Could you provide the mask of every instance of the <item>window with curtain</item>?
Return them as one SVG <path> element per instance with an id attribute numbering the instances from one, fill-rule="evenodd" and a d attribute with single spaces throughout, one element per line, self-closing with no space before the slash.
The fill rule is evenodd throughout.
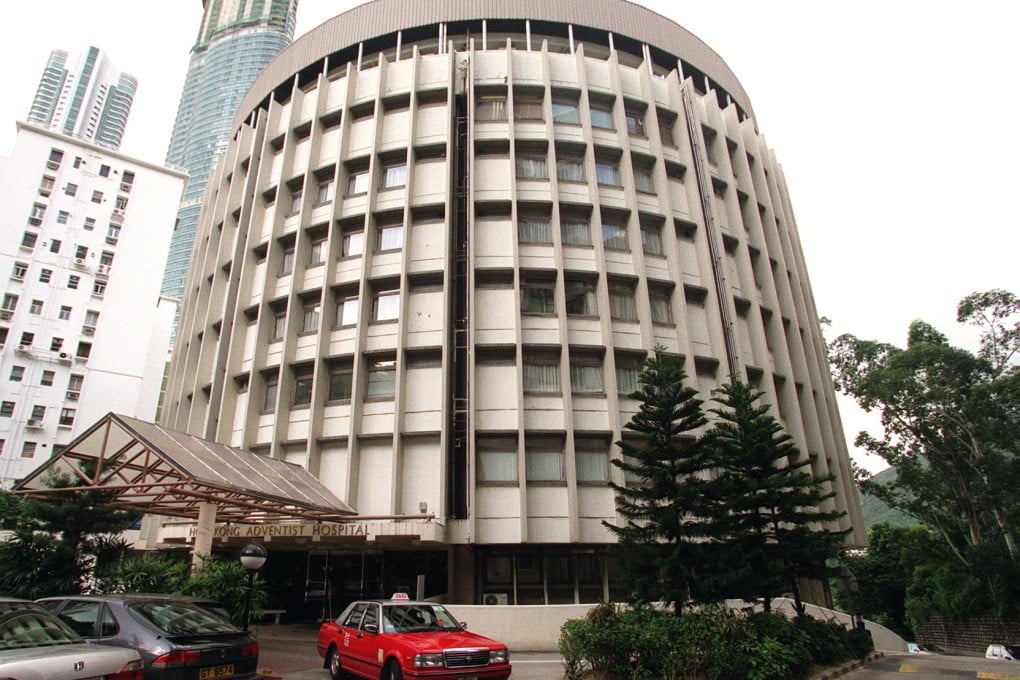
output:
<path id="1" fill-rule="evenodd" d="M 373 321 L 385 321 L 394 320 L 399 317 L 400 299 L 400 291 L 382 291 L 377 293 L 374 298 Z"/>
<path id="2" fill-rule="evenodd" d="M 633 164 L 633 170 L 635 189 L 640 192 L 647 193 L 655 193 L 652 172 L 652 166 L 642 163 L 637 162 Z"/>
<path id="3" fill-rule="evenodd" d="M 378 226 L 378 251 L 398 250 L 402 248 L 404 231 L 402 223 L 392 223 Z"/>
<path id="4" fill-rule="evenodd" d="M 326 203 L 333 200 L 334 188 L 335 184 L 332 176 L 320 178 L 318 182 L 316 202 L 318 204 Z"/>
<path id="5" fill-rule="evenodd" d="M 350 401 L 352 393 L 353 374 L 350 367 L 339 367 L 331 369 L 329 377 L 328 401 Z"/>
<path id="6" fill-rule="evenodd" d="M 275 409 L 278 385 L 275 375 L 273 378 L 266 380 L 264 397 L 262 408 L 263 411 L 271 411 Z"/>
<path id="7" fill-rule="evenodd" d="M 556 161 L 557 179 L 561 181 L 576 182 L 585 182 L 583 158 L 571 155 L 563 156 L 558 155 Z"/>
<path id="8" fill-rule="evenodd" d="M 588 246 L 592 245 L 590 224 L 587 219 L 564 217 L 561 216 L 561 237 L 564 245 L 573 245 Z"/>
<path id="9" fill-rule="evenodd" d="M 646 133 L 644 121 L 644 111 L 640 110 L 636 107 L 626 106 L 625 111 L 626 124 L 628 134 L 634 136 L 645 137 Z"/>
<path id="10" fill-rule="evenodd" d="M 348 176 L 347 195 L 350 196 L 367 193 L 369 186 L 369 173 L 367 169 L 352 171 Z"/>
<path id="11" fill-rule="evenodd" d="M 551 314 L 555 313 L 553 282 L 549 281 L 524 281 L 521 287 L 521 311 L 525 314 Z"/>
<path id="12" fill-rule="evenodd" d="M 542 444 L 540 448 L 531 448 L 526 445 L 526 454 L 525 458 L 526 470 L 526 477 L 528 482 L 560 481 L 564 479 L 563 461 L 564 457 L 562 447 L 558 449 L 546 448 L 550 444 Z"/>
<path id="13" fill-rule="evenodd" d="M 317 304 L 304 307 L 302 330 L 305 333 L 317 331 L 319 325 L 320 311 L 320 306 Z"/>
<path id="14" fill-rule="evenodd" d="M 523 383 L 525 392 L 548 393 L 560 393 L 558 359 L 551 357 L 525 357 L 523 365 Z"/>
<path id="15" fill-rule="evenodd" d="M 618 168 L 618 162 L 614 160 L 602 158 L 596 160 L 595 165 L 597 182 L 602 185 L 615 186 L 622 186 L 622 180 Z"/>
<path id="16" fill-rule="evenodd" d="M 337 301 L 336 318 L 336 326 L 349 326 L 357 323 L 359 310 L 359 297 L 347 297 Z"/>
<path id="17" fill-rule="evenodd" d="M 609 222 L 604 222 L 602 227 L 604 247 L 609 250 L 629 250 L 629 245 L 626 226 L 625 224 Z"/>
<path id="18" fill-rule="evenodd" d="M 535 93 L 516 93 L 515 91 L 513 108 L 515 121 L 539 121 L 543 120 L 543 95 Z"/>
<path id="19" fill-rule="evenodd" d="M 493 121 L 507 121 L 507 113 L 506 108 L 507 98 L 505 94 L 498 95 L 484 95 L 477 97 L 475 109 L 475 119 L 480 122 Z"/>
<path id="20" fill-rule="evenodd" d="M 615 129 L 613 118 L 613 106 L 611 102 L 590 102 L 590 117 L 592 128 Z"/>
<path id="21" fill-rule="evenodd" d="M 568 315 L 587 316 L 597 316 L 595 282 L 589 279 L 582 279 L 565 277 L 565 295 L 566 311 Z"/>
<path id="22" fill-rule="evenodd" d="M 618 394 L 623 395 L 628 395 L 640 389 L 639 377 L 641 373 L 642 369 L 641 361 L 635 357 L 618 356 L 616 360 L 616 370 L 615 370 Z"/>
<path id="23" fill-rule="evenodd" d="M 655 289 L 650 289 L 649 294 L 652 322 L 658 324 L 673 325 L 673 319 L 671 301 L 671 296 L 669 290 Z"/>
<path id="24" fill-rule="evenodd" d="M 295 254 L 293 247 L 291 247 L 283 251 L 282 256 L 282 261 L 281 274 L 288 274 L 293 273 L 294 269 Z"/>
<path id="25" fill-rule="evenodd" d="M 389 164 L 383 167 L 381 188 L 384 189 L 402 187 L 406 185 L 407 177 L 407 166 L 405 160 L 400 162 Z"/>
<path id="26" fill-rule="evenodd" d="M 309 254 L 309 266 L 320 264 L 324 261 L 325 253 L 326 239 L 323 237 L 318 237 L 312 241 Z"/>
<path id="27" fill-rule="evenodd" d="M 366 387 L 366 398 L 392 398 L 395 393 L 395 378 L 396 374 L 395 361 L 391 360 L 371 361 L 368 368 Z"/>
<path id="28" fill-rule="evenodd" d="M 609 475 L 608 448 L 604 441 L 579 437 L 575 439 L 575 456 L 576 476 L 578 482 L 598 483 L 608 481 Z"/>
<path id="29" fill-rule="evenodd" d="M 580 124 L 580 116 L 577 98 L 561 97 L 554 96 L 552 102 L 552 115 L 554 123 L 571 124 Z"/>
<path id="30" fill-rule="evenodd" d="M 657 114 L 657 119 L 661 142 L 663 146 L 671 147 L 675 148 L 677 146 L 673 132 L 675 118 L 660 113 Z"/>
<path id="31" fill-rule="evenodd" d="M 478 471 L 477 476 L 479 482 L 496 483 L 514 483 L 518 482 L 517 461 L 517 440 L 512 437 L 479 437 L 477 448 Z"/>
<path id="32" fill-rule="evenodd" d="M 516 176 L 518 179 L 531 180 L 548 180 L 548 169 L 545 155 L 523 154 L 518 153 L 515 157 Z"/>
<path id="33" fill-rule="evenodd" d="M 341 255 L 344 257 L 359 256 L 363 254 L 364 250 L 364 229 L 360 227 L 348 227 L 343 229 L 341 243 Z"/>
<path id="34" fill-rule="evenodd" d="M 517 223 L 519 243 L 551 243 L 550 223 L 549 218 L 536 216 L 523 216 L 518 219 Z"/>
<path id="35" fill-rule="evenodd" d="M 570 372 L 571 378 L 571 391 L 576 394 L 603 394 L 604 390 L 601 361 L 594 357 L 583 357 L 579 358 L 571 358 Z"/>
<path id="36" fill-rule="evenodd" d="M 301 375 L 296 377 L 295 382 L 294 400 L 293 403 L 295 406 L 306 405 L 310 404 L 311 400 L 313 379 L 311 375 Z"/>
<path id="37" fill-rule="evenodd" d="M 279 311 L 275 313 L 271 334 L 271 340 L 279 340 L 284 337 L 286 322 L 286 311 Z"/>
<path id="38" fill-rule="evenodd" d="M 611 318 L 620 320 L 637 321 L 637 314 L 634 290 L 632 286 L 625 284 L 618 283 L 609 285 L 610 310 Z"/>
<path id="39" fill-rule="evenodd" d="M 645 254 L 659 256 L 664 255 L 661 233 L 661 225 L 641 224 L 641 231 L 642 247 Z"/>

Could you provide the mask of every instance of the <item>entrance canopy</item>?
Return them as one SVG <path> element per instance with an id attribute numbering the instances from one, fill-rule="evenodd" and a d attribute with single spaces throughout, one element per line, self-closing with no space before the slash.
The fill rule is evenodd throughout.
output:
<path id="1" fill-rule="evenodd" d="M 13 488 L 16 493 L 40 498 L 65 489 L 51 489 L 45 480 L 53 472 L 79 481 L 76 491 L 102 491 L 109 497 L 107 502 L 143 512 L 198 520 L 201 506 L 216 505 L 216 518 L 221 522 L 258 523 L 274 520 L 350 521 L 356 513 L 301 466 L 202 439 L 130 417 L 109 413 L 71 443 L 58 455 L 31 473 Z"/>

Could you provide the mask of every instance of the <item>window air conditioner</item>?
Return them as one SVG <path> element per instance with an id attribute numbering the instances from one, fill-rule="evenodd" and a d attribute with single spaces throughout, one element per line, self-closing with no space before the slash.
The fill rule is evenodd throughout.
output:
<path id="1" fill-rule="evenodd" d="M 79 391 L 72 390 L 68 390 L 65 395 L 67 400 L 72 401 L 78 401 L 80 395 Z"/>
<path id="2" fill-rule="evenodd" d="M 82 328 L 82 333 L 85 335 L 94 335 L 96 329 L 95 326 L 89 325 L 84 325 Z"/>
<path id="3" fill-rule="evenodd" d="M 33 419 L 29 419 L 26 424 L 26 427 L 31 428 L 41 428 L 42 426 L 41 421 Z"/>
<path id="4" fill-rule="evenodd" d="M 12 312 L 8 310 L 0 310 L 0 319 L 7 320 L 9 320 L 12 316 Z"/>
<path id="5" fill-rule="evenodd" d="M 508 605 L 508 593 L 484 593 L 482 599 L 484 605 Z"/>
<path id="6" fill-rule="evenodd" d="M 97 271 L 99 275 L 109 275 L 110 265 L 100 264 Z"/>
<path id="7" fill-rule="evenodd" d="M 86 260 L 83 258 L 74 258 L 74 263 L 76 266 L 83 267 L 86 265 Z"/>
<path id="8" fill-rule="evenodd" d="M 29 353 L 31 349 L 31 345 L 19 345 L 16 351 L 20 353 Z"/>

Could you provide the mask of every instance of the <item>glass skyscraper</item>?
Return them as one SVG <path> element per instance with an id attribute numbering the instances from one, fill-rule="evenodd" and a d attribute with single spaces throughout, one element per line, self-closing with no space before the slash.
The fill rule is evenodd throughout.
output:
<path id="1" fill-rule="evenodd" d="M 188 272 L 192 247 L 206 184 L 220 154 L 226 148 L 232 119 L 242 98 L 261 71 L 293 39 L 297 0 L 203 0 L 204 13 L 196 44 L 192 49 L 190 63 L 166 159 L 167 165 L 183 169 L 189 173 L 189 179 L 183 195 L 163 277 L 162 295 L 181 299 Z"/>

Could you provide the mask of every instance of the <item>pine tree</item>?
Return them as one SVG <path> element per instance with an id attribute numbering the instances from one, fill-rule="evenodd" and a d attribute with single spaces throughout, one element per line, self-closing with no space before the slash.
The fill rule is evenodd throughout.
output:
<path id="1" fill-rule="evenodd" d="M 826 559 L 837 555 L 847 532 L 830 529 L 845 513 L 822 507 L 835 495 L 825 487 L 835 478 L 818 476 L 810 472 L 811 458 L 801 455 L 792 438 L 768 412 L 769 406 L 756 404 L 763 393 L 737 381 L 721 388 L 714 399 L 723 407 L 710 409 L 718 418 L 705 439 L 714 452 L 713 459 L 726 495 L 715 525 L 723 530 L 716 536 L 732 559 L 728 576 L 733 595 L 750 600 L 760 598 L 769 612 L 771 599 L 788 587 L 793 593 L 798 613 L 803 614 L 798 578 L 824 578 Z"/>
<path id="2" fill-rule="evenodd" d="M 623 520 L 622 526 L 604 523 L 619 539 L 627 577 L 637 599 L 672 603 L 675 613 L 680 616 L 684 603 L 696 593 L 696 581 L 703 546 L 700 540 L 705 534 L 702 518 L 711 495 L 711 483 L 702 477 L 708 465 L 708 451 L 694 431 L 707 423 L 696 390 L 684 386 L 686 375 L 682 367 L 682 358 L 657 347 L 654 356 L 647 359 L 639 379 L 640 387 L 631 397 L 641 401 L 640 409 L 624 428 L 638 436 L 617 442 L 624 459 L 612 461 L 632 481 L 626 485 L 609 484 L 615 490 L 617 513 Z"/>

